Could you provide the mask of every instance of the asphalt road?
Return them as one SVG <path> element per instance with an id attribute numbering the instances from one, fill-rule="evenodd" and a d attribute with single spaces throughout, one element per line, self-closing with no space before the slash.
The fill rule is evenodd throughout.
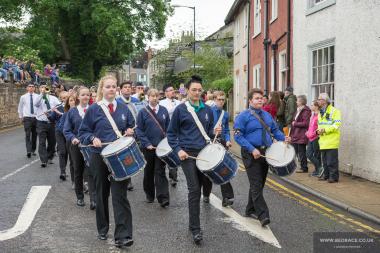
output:
<path id="1" fill-rule="evenodd" d="M 171 199 L 170 207 L 164 210 L 156 203 L 147 205 L 142 188 L 142 173 L 132 179 L 136 190 L 127 194 L 132 206 L 134 234 L 134 245 L 128 249 L 121 250 L 113 247 L 113 216 L 111 220 L 109 238 L 106 242 L 97 240 L 96 235 L 95 212 L 89 210 L 89 197 L 85 197 L 86 205 L 83 209 L 75 205 L 76 198 L 70 181 L 62 182 L 58 179 L 59 172 L 57 159 L 46 168 L 41 168 L 38 157 L 26 158 L 23 128 L 0 132 L 0 252 L 163 252 L 167 253 L 172 252 L 313 252 L 313 233 L 318 232 L 363 232 L 380 231 L 379 227 L 328 205 L 289 186 L 274 177 L 265 187 L 265 197 L 270 208 L 271 220 L 270 228 L 282 248 L 276 247 L 255 237 L 236 222 L 236 217 L 230 217 L 211 204 L 201 204 L 201 222 L 204 234 L 204 242 L 200 247 L 193 244 L 188 228 L 187 191 L 184 175 L 180 171 L 178 187 L 170 189 Z M 32 186 L 42 186 L 44 184 L 52 187 L 36 214 L 29 228 L 23 233 L 14 238 L 6 240 L 1 240 L 1 232 L 14 226 Z M 239 215 L 243 215 L 248 196 L 248 182 L 245 172 L 241 171 L 232 182 L 236 196 L 233 208 Z M 214 186 L 213 193 L 221 199 L 220 187 Z"/>

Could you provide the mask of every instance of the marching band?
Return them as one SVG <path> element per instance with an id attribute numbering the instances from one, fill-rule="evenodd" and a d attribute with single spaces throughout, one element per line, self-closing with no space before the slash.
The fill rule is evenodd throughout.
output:
<path id="1" fill-rule="evenodd" d="M 66 181 L 66 166 L 70 163 L 70 174 L 77 200 L 76 205 L 80 207 L 85 206 L 84 195 L 85 190 L 84 181 L 88 181 L 91 210 L 96 210 L 96 222 L 99 240 L 107 240 L 110 225 L 108 201 L 111 192 L 115 226 L 114 237 L 116 247 L 130 247 L 133 243 L 132 209 L 126 193 L 133 189 L 131 178 L 143 170 L 143 187 L 147 203 L 158 202 L 162 208 L 168 208 L 170 204 L 169 185 L 175 186 L 178 181 L 177 169 L 181 167 L 186 179 L 188 192 L 189 229 L 195 244 L 200 244 L 203 239 L 200 215 L 200 202 L 203 189 L 203 202 L 209 203 L 213 184 L 220 184 L 223 199 L 221 204 L 226 208 L 234 204 L 234 193 L 231 180 L 237 173 L 238 164 L 228 150 L 232 145 L 229 126 L 229 113 L 223 109 L 226 98 L 224 91 L 214 92 L 214 105 L 210 107 L 202 101 L 201 96 L 203 92 L 202 79 L 198 76 L 193 76 L 186 84 L 187 99 L 183 102 L 176 100 L 173 85 L 167 85 L 163 88 L 166 98 L 159 101 L 160 92 L 153 88 L 144 93 L 144 86 L 137 84 L 136 92 L 133 96 L 133 83 L 128 81 L 117 87 L 117 78 L 107 75 L 100 79 L 95 99 L 88 88 L 80 87 L 68 92 L 62 91 L 59 95 L 59 99 L 51 95 L 46 84 L 39 85 L 40 95 L 34 94 L 35 84 L 28 84 L 26 94 L 21 97 L 18 112 L 24 123 L 27 157 L 35 156 L 37 133 L 39 140 L 38 151 L 42 168 L 52 161 L 57 145 L 60 172 L 59 179 Z M 269 114 L 262 110 L 262 103 L 263 92 L 254 88 L 249 94 L 249 108 L 238 115 L 234 123 L 234 138 L 241 147 L 241 152 L 250 185 L 246 210 L 246 216 L 258 219 L 264 227 L 270 223 L 269 212 L 263 193 L 269 165 L 281 172 L 281 167 L 271 163 L 265 155 L 274 140 L 284 143 L 285 149 L 291 149 L 289 137 L 285 137 Z M 166 175 L 166 167 L 169 173 L 170 182 Z"/>

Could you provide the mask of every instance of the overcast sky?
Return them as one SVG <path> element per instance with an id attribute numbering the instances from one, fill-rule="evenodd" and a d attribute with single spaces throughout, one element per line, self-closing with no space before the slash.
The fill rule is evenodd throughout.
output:
<path id="1" fill-rule="evenodd" d="M 197 39 L 201 39 L 214 32 L 224 25 L 224 20 L 228 12 L 234 1 L 235 0 L 172 0 L 172 5 L 179 5 L 196 6 L 196 35 Z M 148 46 L 155 48 L 162 48 L 167 46 L 169 39 L 180 37 L 182 31 L 193 31 L 193 10 L 186 8 L 175 8 L 173 16 L 169 17 L 166 28 L 165 38 L 161 40 L 156 40 L 148 43 Z"/>

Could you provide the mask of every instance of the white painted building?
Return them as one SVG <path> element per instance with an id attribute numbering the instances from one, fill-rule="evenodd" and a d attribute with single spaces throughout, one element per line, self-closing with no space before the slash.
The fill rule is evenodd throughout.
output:
<path id="1" fill-rule="evenodd" d="M 233 117 L 234 117 L 241 112 L 246 108 L 248 93 L 248 50 L 249 28 L 249 5 L 247 1 L 243 0 L 235 0 L 225 20 L 226 25 L 233 23 L 234 38 L 233 75 L 234 82 L 233 91 L 233 100 L 234 102 L 233 107 Z"/>
<path id="2" fill-rule="evenodd" d="M 318 96 L 319 92 L 328 92 L 334 100 L 334 104 L 342 113 L 342 126 L 341 145 L 339 150 L 340 170 L 356 175 L 380 183 L 380 104 L 379 100 L 380 94 L 380 0 L 301 0 L 294 3 L 293 42 L 293 64 L 294 72 L 293 81 L 296 95 L 305 94 L 309 97 L 309 103 Z"/>

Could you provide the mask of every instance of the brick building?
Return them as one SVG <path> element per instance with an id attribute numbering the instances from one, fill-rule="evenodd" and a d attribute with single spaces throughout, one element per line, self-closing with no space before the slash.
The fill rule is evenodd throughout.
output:
<path id="1" fill-rule="evenodd" d="M 275 90 L 283 90 L 292 83 L 292 34 L 291 30 L 292 22 L 292 0 L 252 0 L 250 8 L 250 60 L 249 64 L 250 68 L 249 88 L 261 88 L 266 93 Z"/>

